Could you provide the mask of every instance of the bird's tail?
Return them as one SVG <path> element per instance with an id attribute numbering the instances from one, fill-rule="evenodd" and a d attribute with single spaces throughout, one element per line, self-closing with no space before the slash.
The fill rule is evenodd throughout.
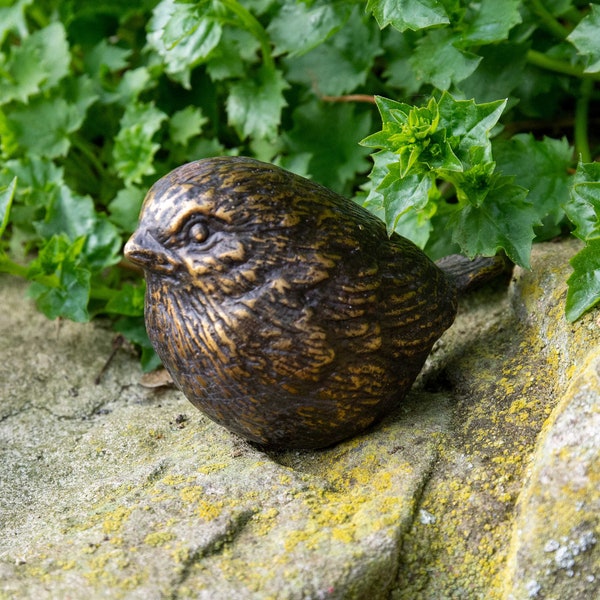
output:
<path id="1" fill-rule="evenodd" d="M 435 262 L 437 266 L 452 278 L 459 292 L 464 292 L 475 288 L 501 275 L 510 273 L 514 265 L 509 259 L 502 255 L 498 255 L 491 257 L 478 257 L 474 259 L 470 259 L 462 255 L 456 254 L 447 256 Z"/>

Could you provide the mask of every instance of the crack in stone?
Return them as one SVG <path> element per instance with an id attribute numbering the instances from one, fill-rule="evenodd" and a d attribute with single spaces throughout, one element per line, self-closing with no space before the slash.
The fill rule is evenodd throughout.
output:
<path id="1" fill-rule="evenodd" d="M 182 562 L 182 568 L 179 573 L 179 577 L 173 582 L 173 590 L 170 596 L 170 600 L 177 600 L 180 596 L 178 590 L 185 582 L 191 574 L 194 565 L 211 556 L 217 555 L 223 552 L 225 548 L 232 546 L 236 540 L 246 528 L 253 516 L 259 512 L 258 510 L 249 508 L 241 511 L 231 517 L 224 531 L 216 536 L 208 543 L 189 555 L 187 559 Z"/>

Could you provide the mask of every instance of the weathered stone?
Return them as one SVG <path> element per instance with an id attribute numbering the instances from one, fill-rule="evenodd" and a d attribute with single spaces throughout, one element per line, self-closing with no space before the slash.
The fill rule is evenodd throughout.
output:
<path id="1" fill-rule="evenodd" d="M 536 247 L 532 272 L 517 270 L 508 292 L 500 284 L 465 298 L 457 322 L 441 339 L 406 404 L 375 429 L 348 442 L 317 452 L 264 453 L 204 418 L 176 391 L 141 388 L 135 358 L 121 349 L 98 385 L 94 383 L 112 349 L 112 332 L 102 324 L 50 323 L 23 300 L 23 283 L 5 277 L 0 279 L 0 461 L 0 598 L 240 598 L 487 598 L 596 599 L 599 586 L 600 451 L 598 313 L 594 311 L 573 325 L 563 317 L 568 258 L 577 249 L 573 242 Z"/>

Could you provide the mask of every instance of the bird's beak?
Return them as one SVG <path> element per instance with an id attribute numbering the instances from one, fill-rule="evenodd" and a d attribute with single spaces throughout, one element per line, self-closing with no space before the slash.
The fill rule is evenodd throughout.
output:
<path id="1" fill-rule="evenodd" d="M 158 241 L 146 231 L 138 229 L 133 234 L 124 247 L 124 255 L 128 260 L 146 270 L 169 272 L 173 270 L 174 266 L 168 254 Z"/>

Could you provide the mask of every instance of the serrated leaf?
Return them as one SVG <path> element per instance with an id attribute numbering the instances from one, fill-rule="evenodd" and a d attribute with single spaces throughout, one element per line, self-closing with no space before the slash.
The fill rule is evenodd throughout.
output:
<path id="1" fill-rule="evenodd" d="M 467 29 L 462 36 L 463 40 L 467 41 L 471 44 L 487 44 L 502 41 L 506 39 L 511 29 L 516 25 L 522 22 L 521 15 L 519 9 L 521 4 L 521 0 L 482 0 L 477 8 L 474 12 L 473 18 L 469 20 Z"/>
<path id="2" fill-rule="evenodd" d="M 210 10 L 210 3 L 205 1 L 194 5 L 178 3 L 173 0 L 162 0 L 154 9 L 153 14 L 148 26 L 147 42 L 149 46 L 156 51 L 163 61 L 167 73 L 176 81 L 186 88 L 190 88 L 190 74 L 192 68 L 207 58 L 210 53 L 218 44 L 222 33 L 222 28 L 220 23 Z"/>
<path id="3" fill-rule="evenodd" d="M 160 127 L 167 115 L 155 107 L 153 103 L 144 104 L 136 103 L 128 106 L 121 120 L 121 127 L 116 137 L 113 153 L 115 169 L 125 182 L 126 186 L 135 183 L 140 183 L 143 176 L 153 174 L 155 170 L 153 158 L 160 145 L 153 142 L 153 137 Z"/>
<path id="4" fill-rule="evenodd" d="M 173 142 L 182 145 L 186 145 L 189 139 L 198 135 L 202 130 L 203 125 L 208 121 L 199 108 L 192 106 L 187 107 L 172 114 L 169 123 L 170 136 Z"/>
<path id="5" fill-rule="evenodd" d="M 424 82 L 429 83 L 441 90 L 448 90 L 452 84 L 456 85 L 473 73 L 480 62 L 481 58 L 467 51 L 457 48 L 455 44 L 460 42 L 459 35 L 448 29 L 437 29 L 428 31 L 418 42 L 414 52 L 409 60 L 416 77 Z"/>
<path id="6" fill-rule="evenodd" d="M 231 85 L 226 104 L 229 124 L 234 127 L 242 140 L 248 137 L 263 138 L 274 138 L 281 119 L 281 110 L 287 103 L 282 92 L 289 87 L 281 72 L 262 65 L 255 77 L 243 80 Z"/>
<path id="7" fill-rule="evenodd" d="M 600 302 L 600 239 L 595 239 L 588 242 L 586 246 L 571 259 L 570 263 L 573 268 L 573 272 L 567 281 L 568 289 L 566 303 L 566 318 L 572 322 L 577 319 Z"/>
<path id="8" fill-rule="evenodd" d="M 322 0 L 310 4 L 300 3 L 284 3 L 278 13 L 271 21 L 267 29 L 271 39 L 275 46 L 275 55 L 288 54 L 295 57 L 305 53 L 319 45 L 342 27 L 349 17 L 352 7 L 346 0 L 340 0 L 332 2 L 326 2 Z"/>
<path id="9" fill-rule="evenodd" d="M 5 103 L 15 99 L 24 102 L 32 95 L 51 88 L 67 75 L 70 61 L 70 55 L 64 28 L 61 23 L 53 23 L 25 38 L 20 46 L 13 47 L 10 58 L 4 69 L 2 85 L 0 87 L 0 103 Z"/>
<path id="10" fill-rule="evenodd" d="M 457 100 L 445 91 L 439 101 L 440 127 L 446 128 L 447 136 L 458 140 L 454 145 L 454 150 L 460 160 L 470 165 L 472 158 L 473 149 L 480 149 L 481 153 L 477 153 L 478 162 L 490 162 L 492 158 L 490 136 L 491 131 L 498 121 L 506 105 L 506 100 L 478 104 L 473 100 Z"/>
<path id="11" fill-rule="evenodd" d="M 448 24 L 449 20 L 442 4 L 436 0 L 368 0 L 366 10 L 372 12 L 381 30 L 389 24 L 401 32 L 408 29 L 415 30 L 441 25 Z"/>
<path id="12" fill-rule="evenodd" d="M 567 38 L 577 49 L 579 54 L 583 56 L 586 63 L 585 73 L 595 73 L 600 72 L 600 5 L 596 4 L 590 4 L 590 11 L 579 23 Z"/>
<path id="13" fill-rule="evenodd" d="M 448 221 L 448 226 L 453 232 L 453 240 L 460 245 L 462 251 L 470 257 L 478 255 L 492 256 L 502 249 L 515 264 L 529 268 L 531 247 L 534 236 L 534 226 L 540 223 L 534 207 L 525 199 L 527 194 L 526 190 L 510 183 L 509 178 L 502 178 L 487 195 L 484 202 L 478 206 L 470 204 L 452 214 Z"/>
<path id="14" fill-rule="evenodd" d="M 585 241 L 600 239 L 600 163 L 580 163 L 579 163 L 573 179 L 569 201 L 564 206 L 565 212 L 576 228 L 573 234 Z"/>

